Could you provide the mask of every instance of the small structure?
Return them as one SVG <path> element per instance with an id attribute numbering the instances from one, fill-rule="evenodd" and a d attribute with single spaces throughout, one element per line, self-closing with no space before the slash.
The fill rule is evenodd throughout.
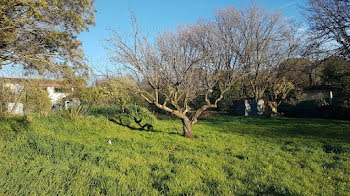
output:
<path id="1" fill-rule="evenodd" d="M 233 107 L 233 114 L 239 116 L 259 116 L 263 115 L 264 111 L 264 100 L 262 99 L 243 99 L 236 101 Z"/>
<path id="2" fill-rule="evenodd" d="M 315 86 L 303 89 L 299 100 L 298 100 L 299 102 L 304 101 L 313 101 L 318 100 L 329 101 L 329 103 L 331 103 L 333 98 L 334 98 L 334 92 L 332 88 L 328 86 L 324 86 Z"/>
<path id="3" fill-rule="evenodd" d="M 74 91 L 74 89 L 72 85 L 64 83 L 62 80 L 39 79 L 35 79 L 15 78 L 0 78 L 0 79 L 4 84 L 4 86 L 8 87 L 11 91 L 12 93 L 17 94 L 19 95 L 22 90 L 23 90 L 25 85 L 29 85 L 33 87 L 37 87 L 47 91 L 52 104 L 54 105 L 57 104 L 61 104 L 63 99 L 69 95 L 70 95 L 70 93 Z M 8 111 L 13 113 L 16 114 L 23 114 L 23 104 L 21 103 L 8 103 Z"/>

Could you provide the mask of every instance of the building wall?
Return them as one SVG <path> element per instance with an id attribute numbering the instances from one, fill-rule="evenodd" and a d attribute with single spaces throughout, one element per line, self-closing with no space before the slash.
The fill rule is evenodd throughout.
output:
<path id="1" fill-rule="evenodd" d="M 69 95 L 66 93 L 59 93 L 55 92 L 55 87 L 47 87 L 46 89 L 49 94 L 49 97 L 52 103 L 55 104 L 59 103 L 61 100 L 67 96 Z"/>
<path id="2" fill-rule="evenodd" d="M 324 90 L 320 91 L 308 91 L 303 93 L 303 97 L 302 101 L 306 101 L 321 100 L 330 99 L 330 91 L 328 90 Z"/>
<path id="3" fill-rule="evenodd" d="M 261 99 L 255 100 L 257 99 L 244 99 L 242 100 L 236 101 L 235 105 L 234 106 L 234 115 L 243 116 L 258 116 L 263 115 L 264 109 L 264 101 Z"/>
<path id="4" fill-rule="evenodd" d="M 55 104 L 59 103 L 61 100 L 67 96 L 68 96 L 68 93 L 63 93 L 55 92 L 55 87 L 44 87 L 46 88 L 42 88 L 47 91 L 49 95 L 49 97 L 52 103 Z M 12 92 L 17 93 L 19 93 L 23 88 L 23 86 L 19 84 L 6 83 L 8 84 L 4 85 L 10 88 Z"/>

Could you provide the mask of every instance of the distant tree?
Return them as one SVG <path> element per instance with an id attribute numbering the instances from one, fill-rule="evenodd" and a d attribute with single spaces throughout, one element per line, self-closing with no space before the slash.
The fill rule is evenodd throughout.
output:
<path id="1" fill-rule="evenodd" d="M 293 83 L 293 84 L 296 88 L 300 88 L 311 87 L 311 86 L 319 84 L 322 73 L 321 69 L 320 61 L 315 61 L 313 62 L 306 58 L 290 58 L 281 63 L 278 67 L 278 73 L 279 77 L 284 77 L 289 81 Z"/>
<path id="2" fill-rule="evenodd" d="M 310 24 L 311 36 L 310 48 L 317 48 L 321 46 L 325 43 L 329 43 L 333 41 L 339 44 L 338 45 L 335 52 L 349 59 L 350 57 L 350 4 L 350 0 L 308 0 L 308 3 L 306 7 L 304 7 L 305 13 Z M 329 52 L 329 47 L 327 47 L 326 51 Z"/>
<path id="3" fill-rule="evenodd" d="M 221 28 L 228 32 L 225 36 L 236 36 L 240 42 L 235 49 L 239 56 L 239 62 L 242 67 L 242 80 L 246 90 L 246 98 L 264 99 L 268 107 L 271 107 L 266 109 L 277 113 L 277 107 L 281 102 L 294 87 L 285 77 L 279 75 L 278 70 L 282 62 L 293 56 L 297 48 L 298 42 L 296 35 L 295 25 L 291 22 L 285 19 L 279 11 L 271 13 L 254 5 L 246 9 L 238 10 L 234 8 L 230 8 L 218 10 L 216 16 Z"/>
<path id="4" fill-rule="evenodd" d="M 107 90 L 106 88 L 98 87 L 87 87 L 89 88 L 85 88 L 81 89 L 78 95 L 80 100 L 82 103 L 82 104 L 90 106 L 102 105 L 109 104 L 107 103 L 106 102 L 106 97 L 112 92 L 107 92 Z"/>
<path id="5" fill-rule="evenodd" d="M 0 115 L 5 115 L 13 113 L 18 106 L 18 104 L 23 104 L 25 113 L 47 114 L 51 110 L 52 106 L 51 100 L 50 100 L 48 92 L 42 89 L 37 87 L 37 81 L 29 79 L 22 79 L 17 82 L 12 82 L 1 77 L 0 82 Z M 9 103 L 15 103 L 11 111 L 8 106 Z"/>
<path id="6" fill-rule="evenodd" d="M 136 85 L 133 81 L 124 77 L 119 78 L 113 78 L 104 80 L 99 82 L 99 84 L 95 87 L 90 87 L 81 89 L 79 93 L 76 93 L 84 105 L 85 104 L 91 106 L 114 105 L 119 105 L 122 111 L 124 111 L 127 104 L 133 103 L 136 97 L 136 93 L 130 90 Z"/>
<path id="7" fill-rule="evenodd" d="M 286 99 L 289 94 L 295 87 L 292 82 L 288 81 L 285 77 L 281 78 L 275 77 L 275 79 L 271 82 L 270 83 L 265 93 L 265 107 L 266 105 L 265 111 L 265 115 L 268 116 L 272 116 L 277 114 L 278 113 L 277 109 L 280 104 Z"/>
<path id="8" fill-rule="evenodd" d="M 130 78 L 123 77 L 119 77 L 121 78 L 114 78 L 107 80 L 106 81 L 102 83 L 100 87 L 104 88 L 110 93 L 106 100 L 105 99 L 106 103 L 115 103 L 119 105 L 123 113 L 125 111 L 126 105 L 132 103 L 137 95 L 134 91 L 130 91 L 129 89 L 133 89 L 136 85 L 133 80 L 128 79 Z"/>
<path id="9" fill-rule="evenodd" d="M 25 69 L 29 71 L 37 71 L 41 74 L 47 71 L 53 73 L 66 75 L 79 70 L 86 69 L 86 65 L 83 62 L 83 53 L 80 47 L 81 43 L 76 36 L 81 32 L 89 29 L 89 25 L 94 25 L 94 11 L 93 4 L 94 0 L 12 0 L 0 0 L 0 68 L 5 65 L 11 65 L 20 64 Z"/>
<path id="10" fill-rule="evenodd" d="M 216 108 L 219 102 L 234 83 L 236 76 L 234 71 L 237 67 L 238 59 L 237 54 L 234 50 L 235 45 L 239 42 L 235 36 L 225 37 L 222 30 L 218 28 L 217 24 L 205 23 L 200 23 L 196 25 L 183 26 L 178 28 L 177 32 L 168 32 L 160 34 L 155 40 L 153 44 L 149 42 L 147 38 L 141 35 L 135 19 L 133 17 L 133 25 L 134 35 L 131 43 L 129 39 L 124 39 L 115 31 L 114 36 L 107 42 L 111 55 L 111 61 L 117 64 L 122 64 L 133 79 L 139 84 L 134 90 L 140 94 L 146 101 L 160 109 L 170 113 L 182 120 L 183 126 L 184 136 L 188 138 L 193 138 L 192 126 L 198 121 L 198 117 L 206 110 L 212 108 Z M 198 97 L 202 97 L 203 103 L 197 108 L 191 108 L 191 102 Z M 209 100 L 215 86 L 221 91 L 213 100 Z"/>
<path id="11" fill-rule="evenodd" d="M 243 70 L 242 77 L 243 75 L 245 83 L 247 90 L 247 97 L 258 99 L 263 98 L 266 90 L 270 84 L 281 80 L 275 80 L 276 75 L 276 68 L 284 61 L 293 55 L 297 45 L 297 40 L 295 34 L 296 31 L 293 24 L 284 18 L 280 12 L 271 13 L 254 5 L 249 8 L 240 10 L 234 8 L 222 9 L 217 12 L 217 18 L 219 19 L 221 26 L 225 29 L 234 29 L 234 33 L 229 34 L 237 36 L 240 43 L 236 50 L 239 55 L 239 59 Z"/>
<path id="12" fill-rule="evenodd" d="M 342 57 L 331 57 L 326 59 L 322 62 L 323 72 L 323 78 L 322 76 L 323 81 L 326 85 L 330 85 L 339 93 L 341 97 L 348 98 L 350 97 L 350 62 Z"/>

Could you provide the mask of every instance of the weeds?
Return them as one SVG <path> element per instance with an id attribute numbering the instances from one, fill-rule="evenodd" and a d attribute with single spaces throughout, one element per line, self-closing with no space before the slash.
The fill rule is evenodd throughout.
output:
<path id="1" fill-rule="evenodd" d="M 87 114 L 87 107 L 83 106 L 85 105 L 80 105 L 78 106 L 74 106 L 70 107 L 66 110 L 64 110 L 60 112 L 63 117 L 70 120 L 77 120 L 81 118 L 86 114 Z"/>
<path id="2" fill-rule="evenodd" d="M 218 117 L 213 120 L 202 120 L 193 128 L 198 138 L 189 140 L 175 134 L 176 130 L 169 128 L 169 123 L 181 128 L 181 122 L 177 120 L 160 120 L 153 123 L 157 132 L 133 131 L 126 127 L 111 122 L 105 117 L 82 116 L 73 121 L 59 115 L 42 118 L 33 118 L 30 123 L 9 119 L 0 121 L 0 195 L 200 195 L 344 195 L 350 195 L 350 123 L 345 121 L 329 121 L 312 119 L 262 118 Z M 14 131 L 14 123 L 19 131 Z"/>

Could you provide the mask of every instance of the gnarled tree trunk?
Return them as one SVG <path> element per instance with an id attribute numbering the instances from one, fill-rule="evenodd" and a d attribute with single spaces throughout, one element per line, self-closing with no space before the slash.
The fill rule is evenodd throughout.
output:
<path id="1" fill-rule="evenodd" d="M 277 107 L 278 109 L 278 103 L 274 101 L 265 101 L 265 111 L 264 113 L 266 117 L 268 117 L 277 116 L 278 114 Z"/>
<path id="2" fill-rule="evenodd" d="M 182 119 L 183 126 L 184 136 L 187 138 L 194 138 L 194 135 L 192 131 L 192 125 L 193 125 L 191 121 L 188 119 Z"/>

